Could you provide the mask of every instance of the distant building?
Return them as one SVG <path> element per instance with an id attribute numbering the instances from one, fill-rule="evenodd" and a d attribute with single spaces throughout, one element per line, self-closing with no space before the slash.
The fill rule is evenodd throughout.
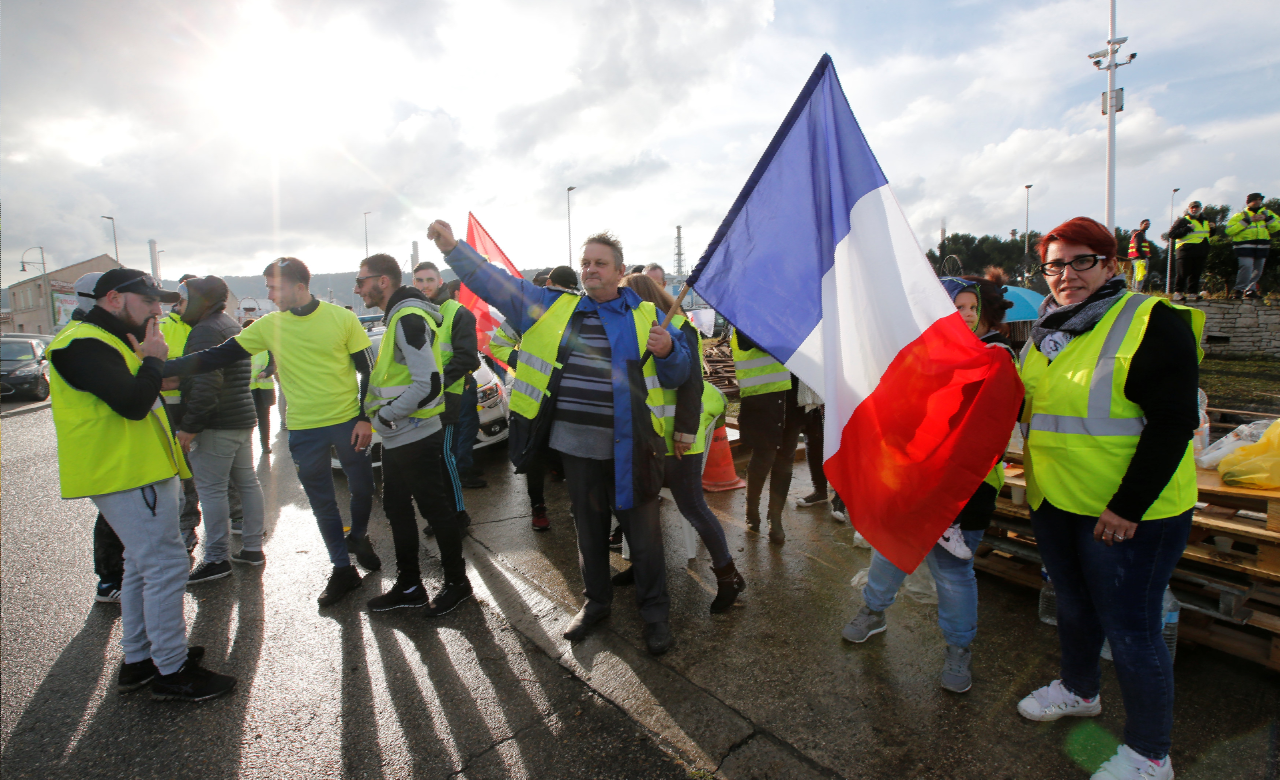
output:
<path id="1" fill-rule="evenodd" d="M 0 332 L 16 332 L 42 334 L 52 334 L 70 321 L 71 311 L 75 308 L 77 301 L 74 291 L 74 283 L 83 273 L 102 272 L 123 266 L 109 255 L 103 254 L 88 260 L 61 268 L 50 270 L 47 275 L 49 285 L 46 289 L 43 275 L 37 275 L 9 286 L 10 306 L 8 318 L 0 318 Z"/>

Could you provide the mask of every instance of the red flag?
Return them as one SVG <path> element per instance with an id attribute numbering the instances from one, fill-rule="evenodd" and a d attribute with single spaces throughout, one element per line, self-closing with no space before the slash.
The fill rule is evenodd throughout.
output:
<path id="1" fill-rule="evenodd" d="M 498 360 L 490 351 L 489 344 L 495 331 L 501 326 L 505 319 L 499 311 L 485 302 L 463 285 L 459 291 L 458 302 L 472 312 L 477 322 L 477 339 L 479 348 L 493 359 Z M 466 242 L 492 263 L 499 264 L 515 277 L 524 278 L 473 214 L 469 212 Z"/>

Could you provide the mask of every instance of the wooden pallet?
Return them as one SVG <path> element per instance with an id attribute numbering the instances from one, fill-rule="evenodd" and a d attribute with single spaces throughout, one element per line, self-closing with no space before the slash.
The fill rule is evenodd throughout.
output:
<path id="1" fill-rule="evenodd" d="M 1188 544 L 1170 585 L 1183 605 L 1179 639 L 1211 646 L 1280 671 L 1280 490 L 1252 490 L 1224 485 L 1215 470 L 1197 469 L 1197 480 L 1201 500 L 1195 512 Z M 975 568 L 1030 587 L 1040 587 L 1039 557 L 1030 523 L 1030 509 L 1024 500 L 1015 504 L 1013 495 L 1026 492 L 1022 467 L 1016 463 L 1006 466 L 1006 487 L 997 501 L 996 513 L 986 538 L 975 556 Z M 1230 551 L 1217 550 L 1214 537 L 1231 539 Z"/>

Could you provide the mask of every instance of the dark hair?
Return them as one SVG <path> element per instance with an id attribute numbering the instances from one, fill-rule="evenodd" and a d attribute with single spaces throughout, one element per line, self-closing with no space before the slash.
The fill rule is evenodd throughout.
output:
<path id="1" fill-rule="evenodd" d="M 361 265 L 368 268 L 373 275 L 385 276 L 392 281 L 393 286 L 398 287 L 402 285 L 402 271 L 397 260 L 388 254 L 379 253 L 368 257 L 361 261 Z"/>
<path id="2" fill-rule="evenodd" d="M 199 278 L 194 274 L 188 273 L 184 274 L 179 278 L 178 283 L 182 284 L 189 280 L 195 278 Z"/>
<path id="3" fill-rule="evenodd" d="M 285 280 L 303 285 L 309 289 L 311 274 L 303 261 L 292 257 L 281 257 L 269 264 L 263 271 L 263 277 L 277 276 Z"/>
<path id="4" fill-rule="evenodd" d="M 993 328 L 1004 321 L 1006 311 L 1013 307 L 1013 303 L 1004 297 L 1004 289 L 1008 283 L 1008 279 L 1004 271 L 997 266 L 991 266 L 985 269 L 985 276 L 967 275 L 960 277 L 967 281 L 974 282 L 978 287 L 980 298 L 980 317 L 989 327 Z"/>
<path id="5" fill-rule="evenodd" d="M 625 270 L 623 251 L 621 243 L 616 237 L 607 231 L 603 231 L 587 238 L 584 242 L 583 246 L 594 243 L 609 247 L 612 251 L 616 267 L 620 270 Z"/>
<path id="6" fill-rule="evenodd" d="M 416 265 L 413 270 L 413 275 L 420 271 L 426 270 L 435 271 L 439 276 L 439 271 L 436 265 L 429 261 L 423 261 Z"/>
<path id="7" fill-rule="evenodd" d="M 462 285 L 461 280 L 455 279 L 445 284 L 444 289 L 445 292 L 444 299 L 455 299 Z"/>
<path id="8" fill-rule="evenodd" d="M 1264 199 L 1262 194 L 1257 192 L 1248 194 L 1246 198 L 1246 203 L 1248 203 L 1256 200 L 1260 201 Z"/>
<path id="9" fill-rule="evenodd" d="M 1114 261 L 1117 255 L 1116 237 L 1107 228 L 1097 221 L 1087 217 L 1076 217 L 1061 224 L 1042 237 L 1038 243 L 1038 251 L 1042 262 L 1046 261 L 1048 250 L 1051 244 L 1057 241 L 1065 241 L 1084 245 L 1096 253 L 1105 255 L 1106 261 Z"/>
<path id="10" fill-rule="evenodd" d="M 545 287 L 549 279 L 549 275 L 545 273 L 541 273 L 536 275 L 533 280 L 534 284 L 539 287 Z"/>

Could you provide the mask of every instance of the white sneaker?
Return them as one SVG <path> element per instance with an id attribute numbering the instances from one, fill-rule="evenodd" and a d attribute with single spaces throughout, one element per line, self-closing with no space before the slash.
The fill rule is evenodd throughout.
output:
<path id="1" fill-rule="evenodd" d="M 962 560 L 969 560 L 973 559 L 973 553 L 966 544 L 961 530 L 958 526 L 954 525 L 948 527 L 937 543 L 954 556 Z"/>
<path id="2" fill-rule="evenodd" d="M 1175 292 L 1171 296 L 1171 301 L 1183 301 L 1185 298 L 1184 294 Z"/>
<path id="3" fill-rule="evenodd" d="M 1160 762 L 1156 762 L 1137 753 L 1125 745 L 1121 745 L 1115 755 L 1103 765 L 1091 776 L 1091 780 L 1171 780 L 1174 776 L 1170 757 L 1166 757 Z"/>
<path id="4" fill-rule="evenodd" d="M 1018 703 L 1018 711 L 1023 717 L 1036 721 L 1053 721 L 1065 716 L 1094 717 L 1101 713 L 1100 696 L 1087 700 L 1070 693 L 1063 685 L 1061 680 L 1055 680 L 1049 685 L 1036 690 Z"/>

